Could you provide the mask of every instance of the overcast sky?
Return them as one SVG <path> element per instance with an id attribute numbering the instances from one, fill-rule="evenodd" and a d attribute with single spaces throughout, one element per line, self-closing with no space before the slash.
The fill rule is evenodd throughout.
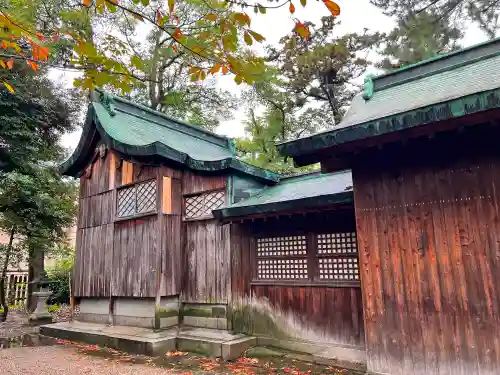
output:
<path id="1" fill-rule="evenodd" d="M 365 27 L 372 31 L 388 32 L 394 27 L 395 23 L 392 19 L 384 15 L 380 9 L 371 5 L 368 0 L 336 0 L 342 11 L 339 17 L 341 24 L 337 29 L 337 36 L 350 32 L 361 32 Z M 270 10 L 264 15 L 255 15 L 252 19 L 252 28 L 266 37 L 266 43 L 276 44 L 280 38 L 290 32 L 294 25 L 293 19 L 288 14 L 288 10 L 283 8 L 278 10 Z M 322 16 L 327 15 L 328 11 L 322 1 L 310 0 L 304 9 L 297 0 L 295 5 L 296 11 L 294 15 L 302 21 L 318 21 Z M 234 118 L 229 120 L 222 120 L 217 132 L 230 137 L 238 137 L 243 135 L 243 121 L 246 114 L 241 110 L 234 114 Z M 465 47 L 485 41 L 488 37 L 476 27 L 470 27 L 466 32 L 465 37 L 461 44 Z M 67 135 L 61 140 L 66 148 L 74 149 L 78 142 L 81 130 Z M 240 89 L 229 75 L 218 79 L 220 86 L 237 93 Z M 63 80 L 70 86 L 74 75 L 70 74 L 53 73 L 54 79 Z"/>

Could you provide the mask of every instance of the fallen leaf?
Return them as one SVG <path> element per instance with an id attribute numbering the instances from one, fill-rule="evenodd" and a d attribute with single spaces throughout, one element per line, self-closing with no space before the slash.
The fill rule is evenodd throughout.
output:
<path id="1" fill-rule="evenodd" d="M 8 59 L 7 66 L 10 70 L 11 69 L 13 68 L 14 64 L 14 60 L 13 58 L 9 60 Z"/>
<path id="2" fill-rule="evenodd" d="M 166 353 L 165 354 L 165 355 L 170 357 L 171 356 L 177 357 L 178 356 L 184 356 L 188 354 L 188 352 L 176 351 L 170 351 Z"/>

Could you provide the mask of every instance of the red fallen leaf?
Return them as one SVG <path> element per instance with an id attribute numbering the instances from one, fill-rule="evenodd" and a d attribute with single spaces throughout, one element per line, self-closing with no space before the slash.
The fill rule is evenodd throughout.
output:
<path id="1" fill-rule="evenodd" d="M 258 359 L 255 358 L 241 357 L 236 360 L 236 363 L 243 364 L 247 364 L 254 365 L 259 363 Z"/>
<path id="2" fill-rule="evenodd" d="M 170 357 L 171 356 L 177 357 L 178 356 L 183 356 L 188 354 L 188 352 L 174 351 L 170 351 L 166 353 L 165 354 L 165 355 Z"/>
<path id="3" fill-rule="evenodd" d="M 285 367 L 281 369 L 283 370 L 283 371 L 287 373 L 290 373 L 292 371 L 289 367 Z"/>

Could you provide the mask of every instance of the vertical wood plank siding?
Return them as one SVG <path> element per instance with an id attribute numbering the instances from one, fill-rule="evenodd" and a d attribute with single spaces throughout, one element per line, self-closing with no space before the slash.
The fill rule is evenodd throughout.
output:
<path id="1" fill-rule="evenodd" d="M 375 161 L 357 165 L 353 172 L 362 286 L 364 306 L 369 370 L 394 375 L 446 374 L 489 375 L 498 374 L 500 370 L 500 195 L 500 157 L 492 155 L 481 156 L 471 155 L 472 144 L 462 148 L 455 144 L 456 154 L 447 158 L 445 150 L 435 158 L 428 154 L 430 146 L 402 157 L 385 158 L 392 163 Z"/>
<path id="2" fill-rule="evenodd" d="M 90 196 L 98 194 L 109 190 L 109 176 L 110 172 L 109 163 L 110 153 L 108 152 L 104 158 L 97 157 L 95 161 L 92 166 L 92 170 L 90 178 L 87 178 L 84 174 L 80 179 L 80 196 L 81 198 Z"/>
<path id="3" fill-rule="evenodd" d="M 156 286 L 157 274 L 161 260 L 161 247 L 158 239 L 159 233 L 157 223 L 158 220 L 156 216 L 146 217 L 146 218 L 115 223 L 114 230 L 113 268 L 112 287 L 113 296 L 150 297 L 156 297 Z"/>
<path id="4" fill-rule="evenodd" d="M 184 222 L 185 234 L 186 270 L 183 297 L 185 302 L 214 303 L 227 303 L 230 290 L 230 274 L 229 270 L 230 254 L 230 244 L 229 225 L 221 225 L 215 220 L 202 220 L 198 221 Z"/>
<path id="5" fill-rule="evenodd" d="M 231 236 L 231 291 L 233 300 L 250 300 L 254 298 L 260 299 L 270 304 L 279 314 L 284 313 L 293 316 L 294 321 L 299 321 L 306 332 L 302 331 L 303 335 L 295 338 L 309 340 L 319 340 L 317 332 L 321 332 L 322 340 L 339 344 L 360 347 L 364 346 L 364 330 L 361 292 L 360 288 L 346 287 L 311 286 L 303 285 L 296 286 L 276 285 L 274 281 L 269 281 L 269 285 L 251 284 L 253 277 L 252 273 L 255 266 L 256 246 L 256 238 L 260 236 L 289 235 L 310 231 L 314 232 L 351 231 L 356 227 L 352 210 L 345 212 L 330 211 L 303 216 L 273 218 L 253 223 L 232 223 L 230 232 Z M 309 332 L 311 337 L 305 337 Z"/>
<path id="6" fill-rule="evenodd" d="M 115 266 L 113 260 L 113 224 L 107 224 L 107 225 L 78 229 L 77 234 L 76 251 L 76 255 L 74 271 L 74 290 L 75 296 L 88 296 L 105 297 L 110 296 L 111 277 Z"/>
<path id="7" fill-rule="evenodd" d="M 195 174 L 190 171 L 184 171 L 182 179 L 182 194 L 194 194 L 205 191 L 225 188 L 227 176 L 200 175 Z"/>
<path id="8" fill-rule="evenodd" d="M 159 218 L 159 239 L 161 247 L 162 265 L 162 272 L 160 288 L 160 296 L 181 294 L 181 281 L 183 265 L 182 262 L 182 219 L 180 215 L 161 215 Z"/>
<path id="9" fill-rule="evenodd" d="M 115 209 L 115 197 L 113 191 L 110 191 L 100 194 L 83 198 L 80 198 L 78 218 L 78 228 L 82 228 L 93 227 L 112 223 L 114 221 Z"/>

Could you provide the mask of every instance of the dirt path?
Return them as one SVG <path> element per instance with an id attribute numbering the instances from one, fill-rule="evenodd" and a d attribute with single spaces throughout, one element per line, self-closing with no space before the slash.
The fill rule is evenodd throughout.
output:
<path id="1" fill-rule="evenodd" d="M 74 348 L 67 346 L 44 346 L 40 347 L 25 347 L 0 350 L 0 374 L 19 375 L 89 375 L 114 375 L 167 374 L 166 368 L 157 368 L 152 365 L 142 364 L 130 364 L 119 361 L 114 361 L 107 358 L 101 358 L 80 353 Z"/>

